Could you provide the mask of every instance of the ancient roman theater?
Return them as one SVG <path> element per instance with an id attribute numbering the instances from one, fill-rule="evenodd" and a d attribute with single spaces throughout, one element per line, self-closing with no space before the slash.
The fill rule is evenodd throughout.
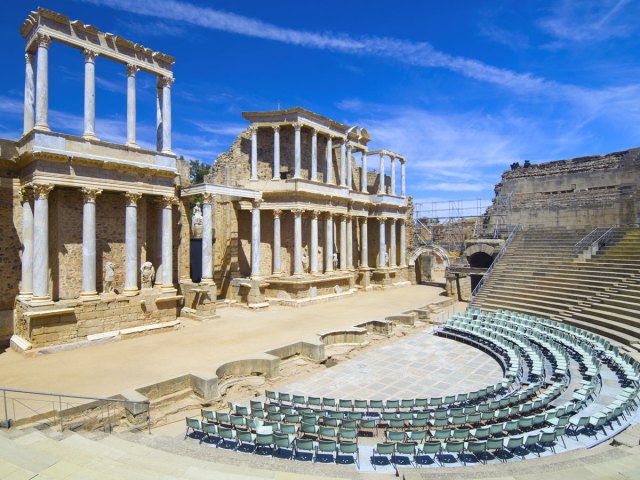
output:
<path id="1" fill-rule="evenodd" d="M 370 149 L 371 136 L 366 125 L 347 125 L 302 107 L 237 113 L 245 127 L 200 183 L 191 183 L 189 165 L 172 146 L 172 93 L 182 87 L 173 77 L 174 58 L 60 13 L 38 7 L 19 28 L 25 43 L 24 128 L 21 138 L 0 139 L 0 363 L 0 478 L 383 478 L 638 478 L 640 463 L 640 149 L 537 164 L 514 165 L 498 179 L 491 205 L 471 215 L 413 202 L 407 183 L 413 160 L 389 148 Z M 53 131 L 49 123 L 49 49 L 54 46 L 78 51 L 78 69 L 84 67 L 83 136 Z M 126 143 L 101 141 L 95 101 L 97 57 L 116 63 L 126 79 Z M 141 148 L 137 138 L 137 72 L 155 75 L 157 148 Z"/>

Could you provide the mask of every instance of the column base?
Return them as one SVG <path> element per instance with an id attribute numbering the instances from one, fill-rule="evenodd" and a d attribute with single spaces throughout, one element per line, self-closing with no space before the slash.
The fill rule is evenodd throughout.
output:
<path id="1" fill-rule="evenodd" d="M 273 176 L 272 181 L 280 181 L 283 180 L 279 177 L 274 177 Z"/>
<path id="2" fill-rule="evenodd" d="M 281 271 L 273 271 L 272 275 L 271 276 L 275 277 L 279 277 L 283 276 L 284 273 Z"/>
<path id="3" fill-rule="evenodd" d="M 50 132 L 51 130 L 48 125 L 36 124 L 33 129 L 35 130 L 47 132 Z"/>
<path id="4" fill-rule="evenodd" d="M 177 292 L 177 290 L 173 284 L 168 284 L 170 285 L 161 285 L 161 290 L 163 293 L 172 292 Z"/>
<path id="5" fill-rule="evenodd" d="M 81 292 L 80 295 L 80 300 L 84 302 L 85 301 L 96 301 L 101 299 L 96 291 L 93 292 Z"/>
<path id="6" fill-rule="evenodd" d="M 30 305 L 34 306 L 53 305 L 54 303 L 51 297 L 51 296 L 46 295 L 48 296 L 32 296 L 32 297 L 29 303 Z"/>
<path id="7" fill-rule="evenodd" d="M 211 285 L 215 285 L 213 278 L 202 278 L 200 281 L 200 285 L 207 286 Z"/>
<path id="8" fill-rule="evenodd" d="M 82 137 L 83 139 L 88 140 L 95 141 L 99 141 L 99 139 L 96 135 L 95 133 L 84 133 Z"/>
<path id="9" fill-rule="evenodd" d="M 138 288 L 132 289 L 127 289 L 125 288 L 122 293 L 125 297 L 126 296 L 130 297 L 138 295 L 140 291 L 139 290 Z"/>
<path id="10" fill-rule="evenodd" d="M 134 148 L 138 149 L 141 147 L 135 142 L 126 142 L 125 145 L 126 146 L 130 148 Z"/>
<path id="11" fill-rule="evenodd" d="M 171 155 L 175 155 L 175 154 L 172 150 L 168 149 L 163 149 L 160 153 Z"/>
<path id="12" fill-rule="evenodd" d="M 20 292 L 16 298 L 18 300 L 24 301 L 28 301 L 31 300 L 33 295 L 32 292 Z"/>

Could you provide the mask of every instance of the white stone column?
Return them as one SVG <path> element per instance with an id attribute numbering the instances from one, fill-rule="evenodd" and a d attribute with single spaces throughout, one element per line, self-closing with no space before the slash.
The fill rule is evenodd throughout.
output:
<path id="1" fill-rule="evenodd" d="M 347 182 L 346 153 L 346 139 L 341 142 L 340 149 L 340 186 L 347 186 Z"/>
<path id="2" fill-rule="evenodd" d="M 301 178 L 301 123 L 295 122 L 297 123 L 293 123 L 294 131 L 294 178 Z"/>
<path id="3" fill-rule="evenodd" d="M 333 230 L 332 226 L 333 222 L 332 215 L 331 213 L 326 213 L 325 220 L 326 225 L 325 236 L 325 273 L 333 272 Z"/>
<path id="4" fill-rule="evenodd" d="M 155 203 L 157 207 L 156 210 L 157 221 L 156 226 L 156 231 L 157 253 L 155 259 L 157 263 L 154 284 L 155 285 L 160 287 L 162 284 L 162 238 L 163 234 L 162 230 L 163 214 L 163 202 L 161 197 L 157 197 Z"/>
<path id="5" fill-rule="evenodd" d="M 34 215 L 31 203 L 33 197 L 33 193 L 32 189 L 23 187 L 21 191 L 22 199 L 22 244 L 23 248 L 21 261 L 22 271 L 19 295 L 20 299 L 30 299 L 33 293 L 33 245 L 34 223 Z"/>
<path id="6" fill-rule="evenodd" d="M 395 195 L 396 193 L 396 189 L 395 182 L 396 184 L 395 169 L 395 158 L 396 157 L 392 156 L 390 157 L 391 183 L 390 195 Z"/>
<path id="7" fill-rule="evenodd" d="M 274 220 L 273 229 L 274 234 L 273 245 L 273 274 L 278 275 L 282 273 L 281 260 L 281 215 L 282 211 L 279 209 L 273 209 Z"/>
<path id="8" fill-rule="evenodd" d="M 346 215 L 340 215 L 340 251 L 339 266 L 340 270 L 346 270 L 347 266 L 347 246 L 346 223 Z"/>
<path id="9" fill-rule="evenodd" d="M 363 217 L 361 225 L 361 242 L 360 265 L 363 268 L 368 268 L 368 217 Z"/>
<path id="10" fill-rule="evenodd" d="M 162 85 L 160 79 L 158 78 L 156 89 L 156 150 L 160 153 L 163 149 L 163 114 L 162 110 L 163 98 L 163 94 Z"/>
<path id="11" fill-rule="evenodd" d="M 280 129 L 280 125 L 273 126 L 274 134 L 274 151 L 273 174 L 273 180 L 280 180 L 280 134 L 279 136 Z M 253 142 L 254 138 L 252 133 L 252 176 L 253 174 Z M 257 146 L 256 148 L 256 159 L 257 157 Z M 256 179 L 257 177 L 257 167 L 256 168 Z M 255 164 L 257 165 L 257 160 Z"/>
<path id="12" fill-rule="evenodd" d="M 125 220 L 125 287 L 123 291 L 123 295 L 133 296 L 138 293 L 138 253 L 137 230 L 137 203 L 142 195 L 138 193 L 128 192 L 124 194 L 126 199 Z"/>
<path id="13" fill-rule="evenodd" d="M 318 217 L 320 214 L 320 212 L 316 210 L 312 211 L 311 224 L 311 230 L 310 253 L 310 274 L 318 274 Z"/>
<path id="14" fill-rule="evenodd" d="M 386 234 L 386 228 L 385 226 L 386 222 L 386 218 L 382 217 L 378 217 L 377 219 L 379 223 L 379 251 L 378 268 L 383 268 L 387 266 L 386 259 L 386 242 L 385 238 Z"/>
<path id="15" fill-rule="evenodd" d="M 174 78 L 162 77 L 161 81 L 162 87 L 162 140 L 163 138 L 162 152 L 167 153 L 172 153 L 172 123 L 171 100 L 171 86 L 174 81 Z"/>
<path id="16" fill-rule="evenodd" d="M 405 220 L 400 220 L 400 267 L 407 267 L 406 254 L 406 227 Z"/>
<path id="17" fill-rule="evenodd" d="M 170 290 L 174 289 L 173 278 L 173 227 L 172 214 L 173 206 L 176 202 L 176 198 L 171 196 L 167 196 L 162 199 L 163 203 L 162 218 L 162 289 L 166 290 Z"/>
<path id="18" fill-rule="evenodd" d="M 379 168 L 379 183 L 378 194 L 384 194 L 385 192 L 385 188 L 384 181 L 385 183 L 384 164 L 384 153 L 380 152 L 379 157 L 380 157 Z"/>
<path id="19" fill-rule="evenodd" d="M 260 277 L 261 273 L 260 256 L 260 213 L 260 206 L 263 200 L 254 200 L 252 203 L 252 226 L 251 249 L 251 278 Z"/>
<path id="20" fill-rule="evenodd" d="M 313 129 L 312 133 L 311 154 L 311 166 L 310 179 L 315 181 L 317 178 L 317 130 Z"/>
<path id="21" fill-rule="evenodd" d="M 215 195 L 211 193 L 206 193 L 203 195 L 202 210 L 203 219 L 202 242 L 202 268 L 201 283 L 209 285 L 214 283 L 213 280 L 213 227 L 214 223 L 213 218 L 213 210 L 215 199 Z"/>
<path id="22" fill-rule="evenodd" d="M 49 291 L 49 237 L 48 214 L 48 197 L 53 187 L 52 185 L 36 184 L 34 188 L 35 201 L 34 202 L 34 225 L 33 234 L 34 242 L 33 246 L 34 250 L 33 261 L 33 295 L 32 300 L 37 301 L 47 301 L 52 300 Z"/>
<path id="23" fill-rule="evenodd" d="M 50 36 L 39 33 L 37 35 L 37 42 L 38 43 L 36 64 L 37 71 L 36 84 L 36 102 L 35 106 L 36 116 L 36 124 L 34 128 L 45 131 L 49 131 L 48 120 L 48 50 L 51 43 Z"/>
<path id="24" fill-rule="evenodd" d="M 394 268 L 397 264 L 397 252 L 396 247 L 397 243 L 396 226 L 396 219 L 391 217 L 390 222 L 390 230 L 389 239 L 390 251 L 389 266 Z"/>
<path id="25" fill-rule="evenodd" d="M 329 184 L 333 184 L 333 153 L 332 138 L 330 135 L 327 139 L 326 154 L 326 166 L 325 170 L 326 174 L 325 183 Z"/>
<path id="26" fill-rule="evenodd" d="M 363 193 L 367 193 L 368 189 L 366 188 L 368 187 L 367 183 L 368 179 L 367 172 L 367 152 L 363 150 L 361 159 L 362 163 L 361 176 L 361 190 Z"/>
<path id="27" fill-rule="evenodd" d="M 406 161 L 405 160 L 401 158 L 400 160 L 401 164 L 401 196 L 404 197 L 406 196 L 406 170 L 405 165 Z"/>
<path id="28" fill-rule="evenodd" d="M 98 54 L 91 50 L 85 49 L 81 51 L 85 60 L 84 104 L 84 128 L 83 137 L 87 139 L 97 139 L 95 132 L 95 59 Z"/>
<path id="29" fill-rule="evenodd" d="M 293 262 L 294 266 L 293 273 L 295 275 L 303 275 L 302 260 L 302 216 L 303 210 L 299 209 L 293 209 L 292 212 L 294 216 L 294 255 Z"/>
<path id="30" fill-rule="evenodd" d="M 251 170 L 250 175 L 250 181 L 258 181 L 257 166 L 257 126 L 250 126 L 249 129 L 251 136 L 251 155 L 250 162 L 251 160 L 250 166 Z"/>
<path id="31" fill-rule="evenodd" d="M 353 269 L 353 239 L 352 216 L 347 214 L 346 219 L 346 269 Z"/>
<path id="32" fill-rule="evenodd" d="M 348 144 L 347 148 L 346 167 L 346 171 L 347 185 L 349 189 L 353 189 L 352 176 L 352 146 Z"/>
<path id="33" fill-rule="evenodd" d="M 34 117 L 35 99 L 34 95 L 35 91 L 34 76 L 34 61 L 35 59 L 34 54 L 26 52 L 25 57 L 26 64 L 25 77 L 24 100 L 24 113 L 23 134 L 26 134 L 34 128 Z"/>
<path id="34" fill-rule="evenodd" d="M 126 145 L 132 147 L 137 147 L 136 122 L 136 75 L 138 70 L 137 66 L 130 64 L 126 65 L 127 81 L 127 136 Z"/>
<path id="35" fill-rule="evenodd" d="M 95 189 L 82 188 L 83 200 L 83 233 L 82 256 L 82 290 L 79 296 L 84 299 L 93 299 L 97 297 L 96 282 L 96 197 L 103 191 Z"/>

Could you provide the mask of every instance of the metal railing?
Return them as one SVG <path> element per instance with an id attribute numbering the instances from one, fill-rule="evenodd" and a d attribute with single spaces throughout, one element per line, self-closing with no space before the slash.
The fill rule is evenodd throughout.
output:
<path id="1" fill-rule="evenodd" d="M 574 253 L 578 254 L 582 252 L 587 248 L 590 247 L 595 239 L 600 236 L 605 229 L 600 227 L 596 227 L 579 241 L 574 245 Z"/>
<path id="2" fill-rule="evenodd" d="M 47 392 L 13 389 L 0 387 L 1 394 L 0 399 L 3 403 L 4 425 L 7 429 L 16 424 L 39 423 L 52 427 L 58 425 L 62 432 L 65 427 L 65 419 L 67 428 L 77 429 L 84 428 L 95 430 L 100 428 L 109 434 L 113 429 L 114 425 L 118 425 L 127 414 L 127 410 L 138 414 L 147 412 L 144 427 L 151 433 L 150 402 L 111 398 L 74 395 Z"/>
<path id="3" fill-rule="evenodd" d="M 516 224 L 512 229 L 504 244 L 498 254 L 495 258 L 491 264 L 474 289 L 469 298 L 468 303 L 471 303 L 480 290 L 480 289 L 489 277 L 492 272 L 495 268 L 500 260 L 515 237 L 519 231 L 523 229 L 521 224 Z"/>
<path id="4" fill-rule="evenodd" d="M 616 227 L 614 226 L 608 227 L 598 227 L 593 230 L 574 245 L 574 252 L 577 256 L 586 252 L 593 254 L 599 250 L 603 246 L 604 246 L 613 233 Z"/>

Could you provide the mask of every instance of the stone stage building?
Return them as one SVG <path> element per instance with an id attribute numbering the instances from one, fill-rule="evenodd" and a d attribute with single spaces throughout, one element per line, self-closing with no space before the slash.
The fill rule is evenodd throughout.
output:
<path id="1" fill-rule="evenodd" d="M 410 201 L 405 192 L 405 157 L 386 150 L 368 151 L 369 136 L 365 130 L 344 125 L 299 108 L 284 111 L 243 114 L 252 124 L 216 162 L 213 173 L 203 185 L 189 185 L 188 163 L 178 160 L 172 148 L 171 115 L 174 58 L 41 7 L 29 15 L 20 30 L 25 42 L 24 132 L 19 140 L 0 140 L 0 216 L 4 233 L 0 240 L 0 340 L 21 351 L 175 328 L 181 315 L 201 320 L 214 318 L 218 296 L 254 306 L 266 306 L 271 299 L 301 303 L 354 292 L 356 287 L 368 288 L 402 284 L 407 282 L 407 222 L 411 221 Z M 48 51 L 53 42 L 77 49 L 84 61 L 84 131 L 82 137 L 51 131 L 48 119 Z M 127 79 L 127 133 L 125 145 L 101 141 L 95 127 L 95 58 L 99 56 L 121 64 Z M 157 147 L 153 150 L 142 149 L 136 142 L 136 74 L 139 70 L 157 76 Z M 191 272 L 189 196 L 201 198 L 201 246 L 198 255 L 200 279 Z M 381 165 L 378 173 L 367 170 L 367 155 L 376 155 Z M 390 163 L 390 177 L 384 174 L 386 158 Z M 399 189 L 395 163 L 401 163 Z M 360 154 L 361 166 L 355 165 L 354 154 Z"/>

